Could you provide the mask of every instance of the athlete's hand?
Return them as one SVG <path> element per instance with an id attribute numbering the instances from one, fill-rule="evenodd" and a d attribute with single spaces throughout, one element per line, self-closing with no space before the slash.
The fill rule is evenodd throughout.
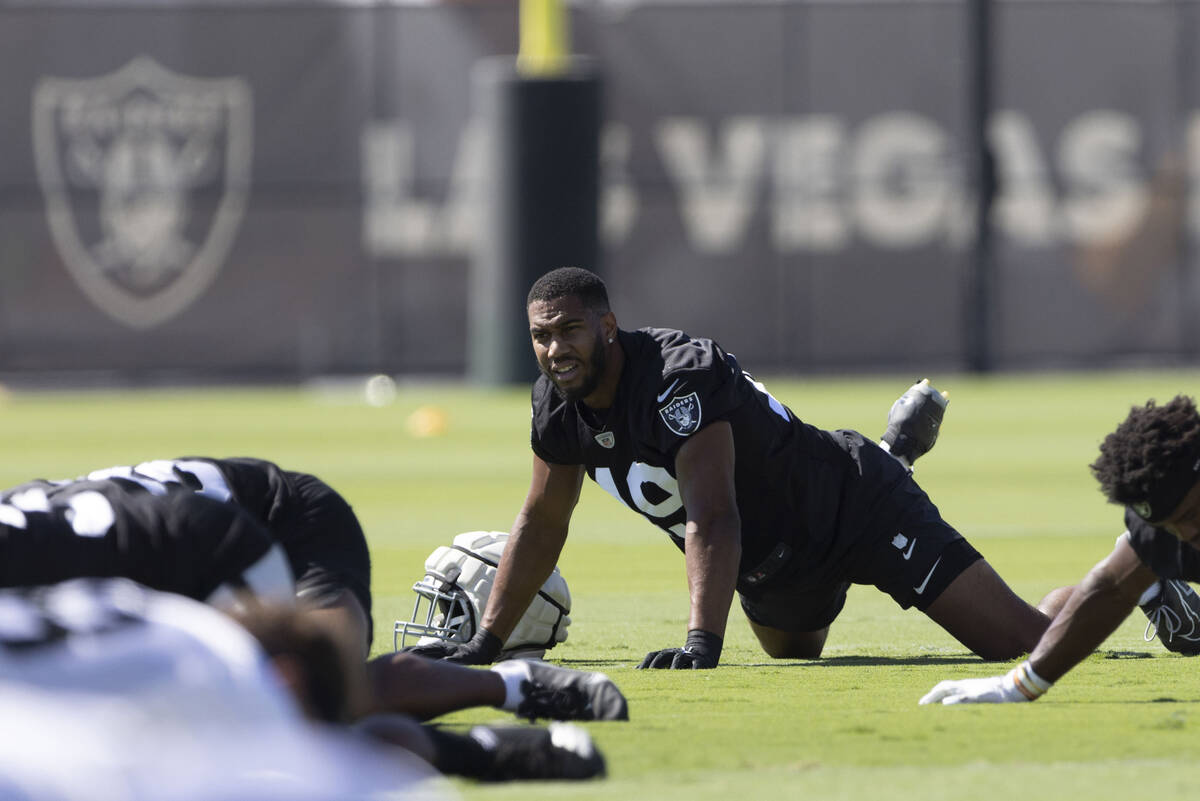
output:
<path id="1" fill-rule="evenodd" d="M 964 703 L 995 703 L 1026 702 L 1031 700 L 1017 688 L 1015 683 L 1006 675 L 983 678 L 941 681 L 933 689 L 920 699 L 919 704 L 923 705 L 940 702 L 945 705 Z"/>
<path id="2" fill-rule="evenodd" d="M 485 629 L 480 628 L 468 643 L 455 643 L 442 641 L 425 645 L 405 647 L 404 652 L 428 658 L 473 665 L 493 663 L 500 653 L 503 643 L 498 637 Z"/>
<path id="3" fill-rule="evenodd" d="M 1043 678 L 1034 670 L 1030 660 L 1026 660 L 1004 675 L 978 679 L 950 680 L 941 682 L 919 700 L 919 705 L 940 702 L 944 704 L 973 703 L 1000 703 L 1034 701 L 1049 690 L 1053 682 Z"/>
<path id="4" fill-rule="evenodd" d="M 713 669 L 718 664 L 723 642 L 721 636 L 699 629 L 694 629 L 689 631 L 685 646 L 681 648 L 671 648 L 649 652 L 637 669 Z"/>

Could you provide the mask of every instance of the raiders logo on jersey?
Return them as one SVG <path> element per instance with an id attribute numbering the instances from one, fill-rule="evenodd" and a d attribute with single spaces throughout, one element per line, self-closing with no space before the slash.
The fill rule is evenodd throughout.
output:
<path id="1" fill-rule="evenodd" d="M 659 409 L 659 414 L 663 421 L 672 432 L 679 436 L 688 436 L 699 429 L 701 420 L 701 406 L 699 398 L 696 392 L 692 392 L 687 395 L 673 400 L 667 405 Z"/>

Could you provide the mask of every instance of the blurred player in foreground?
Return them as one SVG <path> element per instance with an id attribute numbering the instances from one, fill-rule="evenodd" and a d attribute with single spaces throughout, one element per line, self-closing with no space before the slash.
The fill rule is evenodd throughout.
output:
<path id="1" fill-rule="evenodd" d="M 543 374 L 533 388 L 533 479 L 501 563 L 481 629 L 466 645 L 432 646 L 425 652 L 466 663 L 489 663 L 560 556 L 585 475 L 667 533 L 684 554 L 692 607 L 684 646 L 649 652 L 641 668 L 714 668 L 719 663 L 729 608 L 735 592 L 765 653 L 776 658 L 817 658 L 851 584 L 874 584 L 904 608 L 917 607 L 973 651 L 986 659 L 1009 659 L 1033 647 L 1050 620 L 1014 594 L 976 550 L 947 524 L 906 468 L 932 445 L 944 400 L 926 385 L 909 404 L 895 404 L 884 440 L 892 455 L 853 430 L 823 431 L 802 422 L 713 341 L 669 329 L 620 330 L 601 279 L 586 270 L 563 268 L 541 276 L 528 293 L 527 310 L 534 353 Z"/>
<path id="2" fill-rule="evenodd" d="M 1188 655 L 1200 654 L 1200 599 L 1186 582 L 1200 580 L 1200 415 L 1192 398 L 1180 395 L 1161 407 L 1152 400 L 1140 407 L 1133 407 L 1126 418 L 1101 444 L 1099 458 L 1090 466 L 1108 501 L 1125 507 L 1125 532 L 1118 538 L 1113 552 L 1083 577 L 1027 660 L 1006 674 L 987 678 L 942 681 L 920 700 L 920 704 L 993 703 L 1033 701 L 1045 693 L 1051 685 L 1091 653 L 1140 605 L 1151 621 L 1147 632 L 1156 633 L 1168 649 Z"/>
<path id="3" fill-rule="evenodd" d="M 35 586 L 83 576 L 130 578 L 158 590 L 173 592 L 224 607 L 238 607 L 245 592 L 260 600 L 291 601 L 339 640 L 340 651 L 354 663 L 346 668 L 353 678 L 346 722 L 374 715 L 399 713 L 423 719 L 455 709 L 488 704 L 519 712 L 527 717 L 599 718 L 590 702 L 598 694 L 623 698 L 607 678 L 547 665 L 507 667 L 506 672 L 476 671 L 398 653 L 364 663 L 365 632 L 353 622 L 369 619 L 369 568 L 364 537 L 349 506 L 327 486 L 306 474 L 291 474 L 260 460 L 187 460 L 152 462 L 100 471 L 77 481 L 28 483 L 0 494 L 0 587 Z M 482 749 L 475 740 L 392 721 L 386 728 L 390 739 L 430 758 L 438 767 L 464 775 L 487 777 L 501 754 L 507 766 L 503 778 L 581 778 L 603 772 L 603 762 L 581 729 L 566 748 L 554 742 L 548 729 L 497 729 L 490 734 L 494 747 Z M 291 476 L 301 476 L 308 494 L 291 493 Z M 302 578 L 293 585 L 289 560 Z M 247 495 L 249 487 L 269 497 Z M 365 598 L 366 611 L 358 601 L 360 588 Z M 372 731 L 385 731 L 377 719 Z"/>
<path id="4" fill-rule="evenodd" d="M 349 681 L 334 639 L 293 608 L 248 603 L 236 616 L 243 626 L 213 608 L 177 594 L 154 591 L 127 579 L 76 579 L 51 586 L 0 591 L 0 707 L 7 725 L 0 727 L 0 797 L 38 801 L 158 801 L 186 799 L 261 801 L 335 801 L 397 797 L 439 799 L 453 797 L 426 761 L 343 728 L 321 724 L 345 717 Z"/>

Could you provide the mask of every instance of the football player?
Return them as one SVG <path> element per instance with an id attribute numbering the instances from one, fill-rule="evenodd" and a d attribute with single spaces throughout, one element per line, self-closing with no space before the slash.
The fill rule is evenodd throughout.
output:
<path id="1" fill-rule="evenodd" d="M 370 560 L 364 533 L 351 507 L 338 492 L 311 474 L 287 470 L 262 459 L 189 457 L 101 469 L 73 481 L 33 481 L 0 493 L 0 587 L 44 584 L 79 576 L 125 576 L 155 588 L 213 602 L 233 602 L 233 588 L 246 587 L 265 599 L 292 598 L 365 660 L 371 636 Z M 517 659 L 489 671 L 468 670 L 397 652 L 368 661 L 362 687 L 361 714 L 399 713 L 423 720 L 472 706 L 494 706 L 531 719 L 628 719 L 625 697 L 606 676 Z"/>
<path id="2" fill-rule="evenodd" d="M 1200 654 L 1200 599 L 1187 581 L 1200 581 L 1200 417 L 1193 398 L 1180 395 L 1161 407 L 1153 400 L 1131 410 L 1125 420 L 1101 443 L 1099 458 L 1090 467 L 1108 501 L 1123 506 L 1125 530 L 1110 554 L 1090 571 L 1072 593 L 1027 660 L 1004 675 L 985 678 L 942 681 L 921 699 L 919 703 L 1021 702 L 1034 700 L 1099 646 L 1139 604 L 1150 619 L 1148 638 L 1157 634 L 1168 649 L 1188 655 Z"/>
<path id="3" fill-rule="evenodd" d="M 852 583 L 876 585 L 904 608 L 916 606 L 982 658 L 998 660 L 1028 652 L 1046 628 L 1050 618 L 1015 595 L 975 549 L 946 522 L 906 469 L 931 441 L 913 434 L 913 426 L 929 429 L 928 403 L 896 406 L 886 439 L 892 455 L 854 430 L 823 431 L 801 421 L 716 342 L 666 328 L 619 329 L 602 280 L 586 270 L 565 267 L 540 277 L 528 293 L 527 310 L 533 349 L 542 374 L 532 390 L 533 471 L 530 490 L 514 524 L 481 628 L 467 644 L 429 646 L 428 654 L 466 663 L 491 662 L 532 596 L 557 562 L 585 475 L 664 531 L 684 554 L 691 601 L 684 645 L 651 651 L 640 664 L 646 668 L 713 668 L 719 664 L 729 608 L 735 591 L 765 653 L 776 658 L 817 658 Z"/>

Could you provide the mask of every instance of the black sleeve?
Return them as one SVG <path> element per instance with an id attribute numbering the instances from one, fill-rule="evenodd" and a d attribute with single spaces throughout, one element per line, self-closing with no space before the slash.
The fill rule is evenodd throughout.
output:
<path id="1" fill-rule="evenodd" d="M 1125 510 L 1125 523 L 1130 535 L 1130 543 L 1141 562 L 1161 578 L 1200 581 L 1200 552 L 1184 543 L 1164 529 L 1154 527 L 1130 509 Z"/>
<path id="2" fill-rule="evenodd" d="M 664 453 L 674 454 L 689 437 L 716 421 L 728 420 L 746 400 L 742 378 L 721 358 L 717 358 L 711 365 L 701 369 L 682 370 L 665 375 L 654 397 L 654 407 L 649 414 L 651 422 L 651 436 L 656 448 Z"/>

